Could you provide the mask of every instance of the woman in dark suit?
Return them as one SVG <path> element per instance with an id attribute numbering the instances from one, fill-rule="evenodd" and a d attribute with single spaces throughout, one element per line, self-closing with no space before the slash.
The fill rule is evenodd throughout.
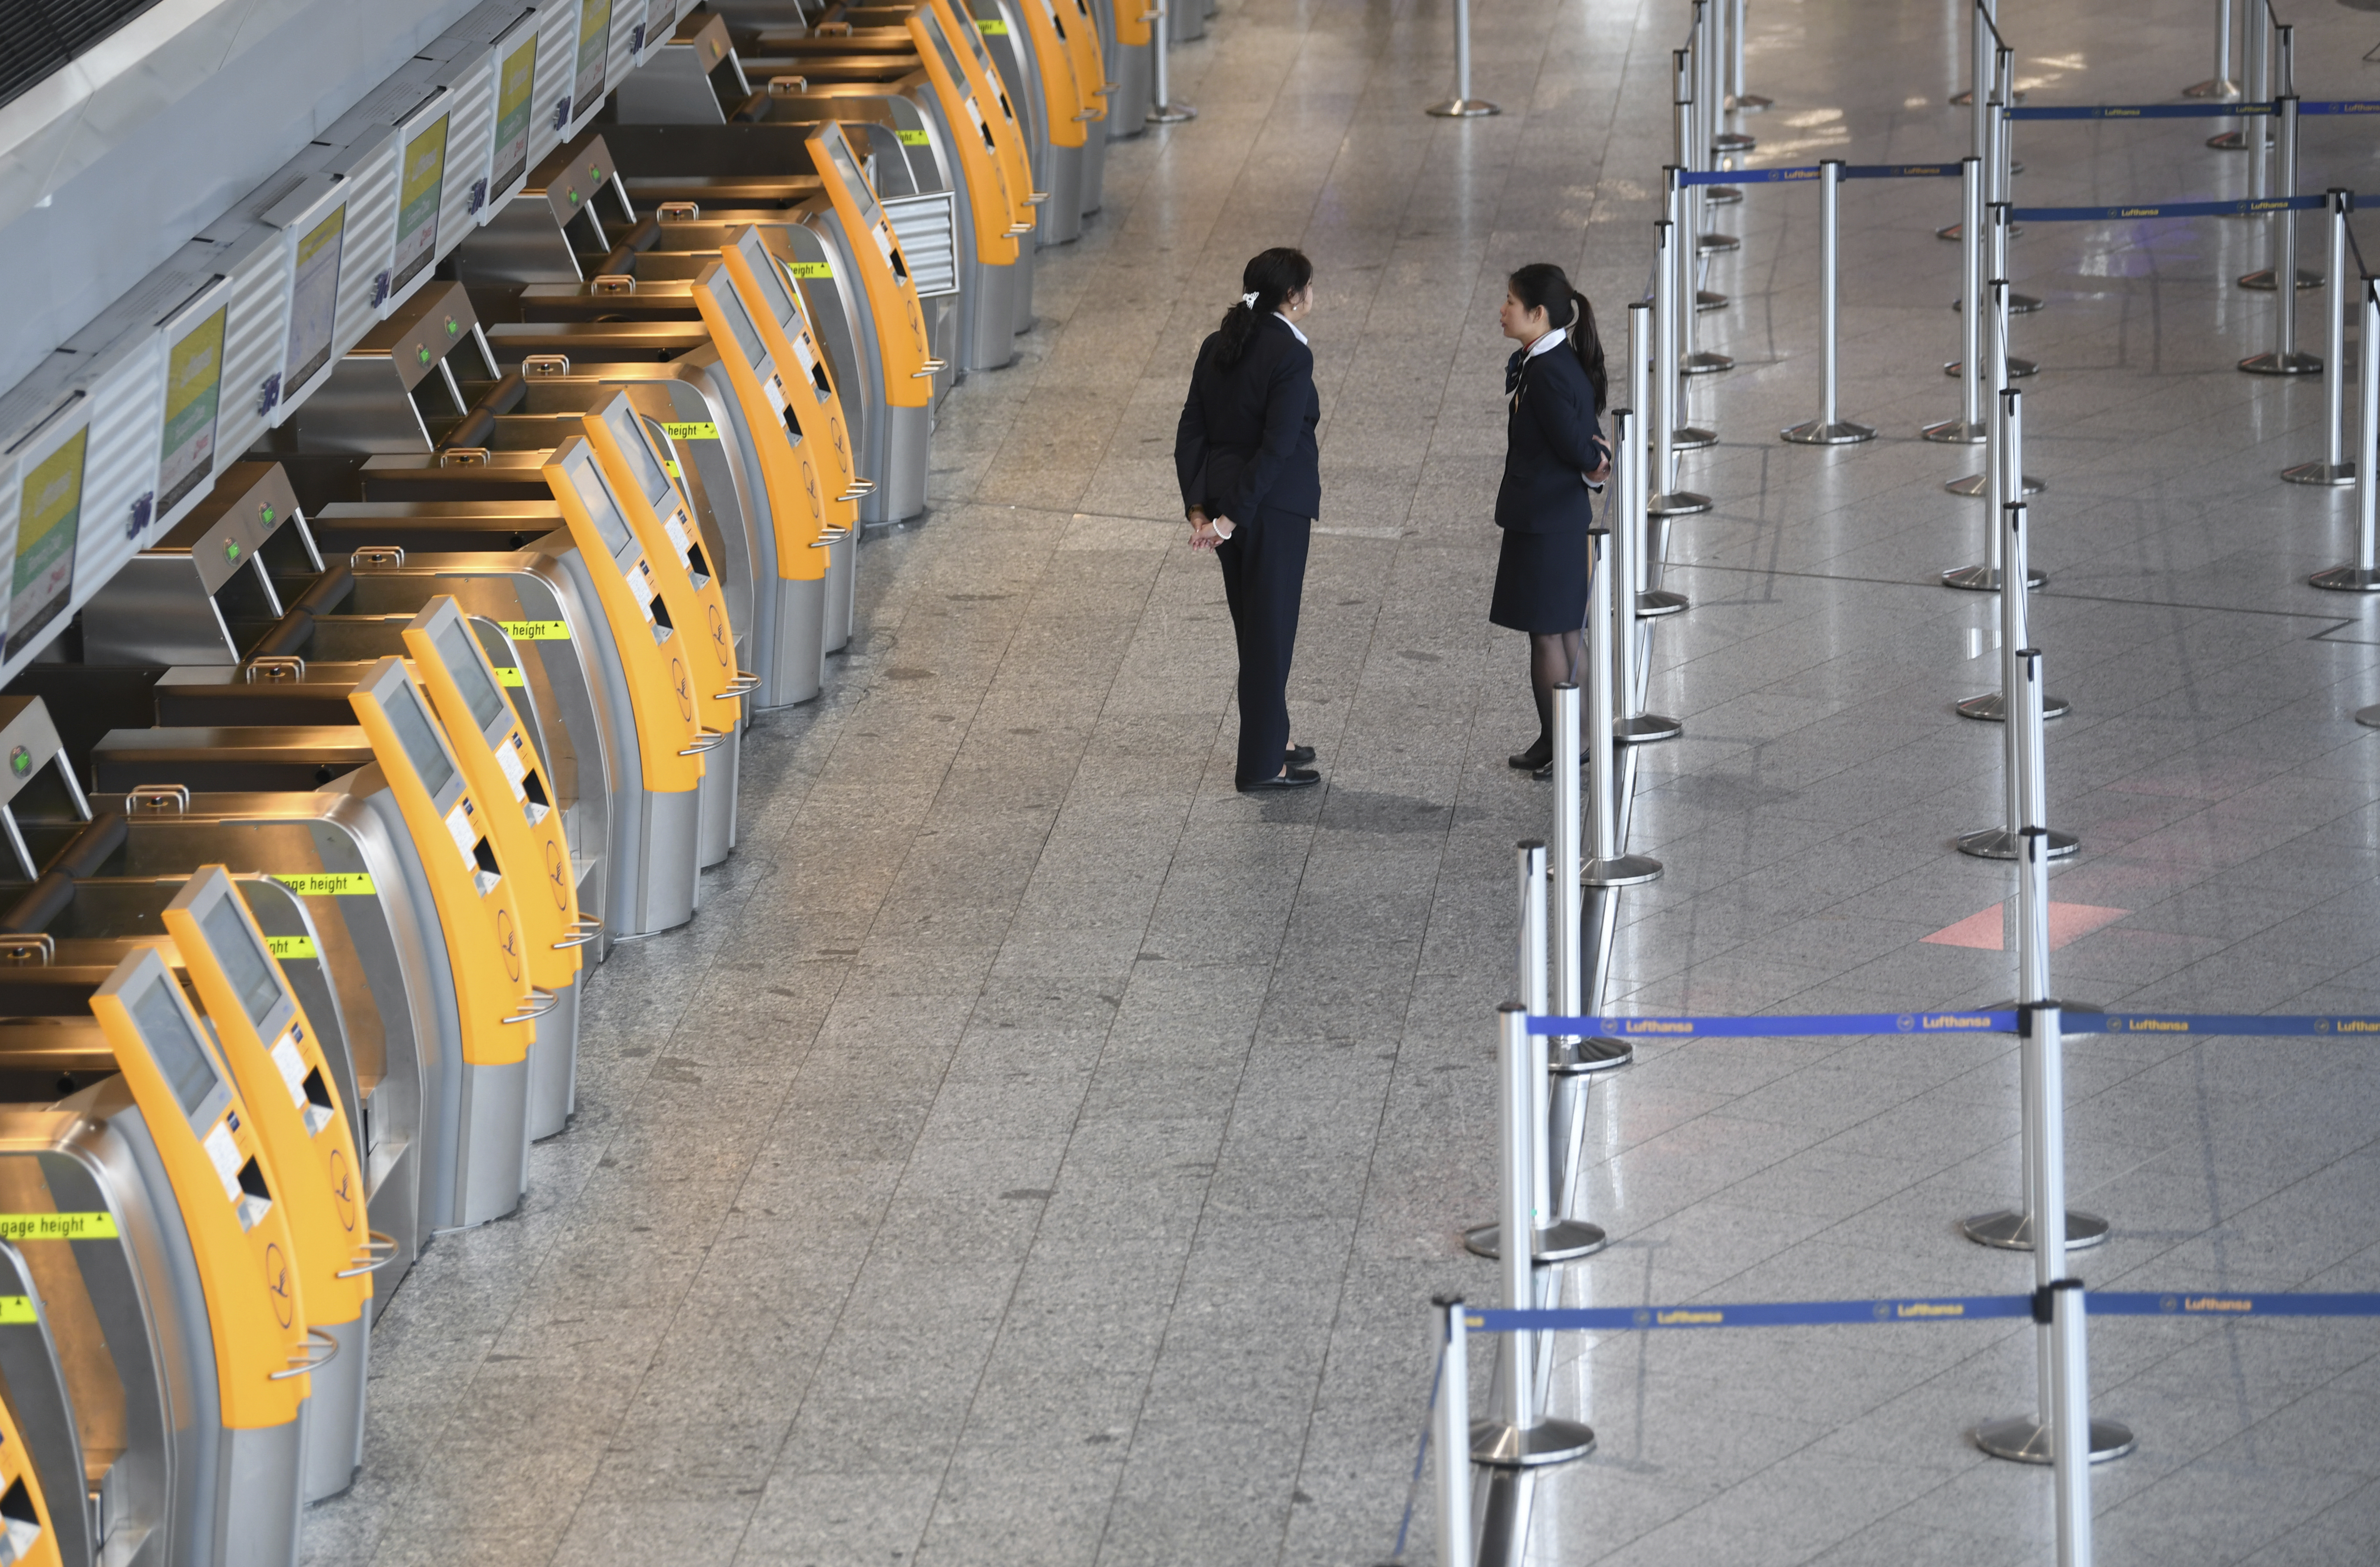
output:
<path id="1" fill-rule="evenodd" d="M 1597 422 L 1608 392 L 1604 358 L 1590 306 L 1558 266 L 1536 262 L 1511 274 L 1500 318 L 1504 335 L 1524 345 L 1507 363 L 1508 453 L 1493 520 L 1504 532 L 1490 611 L 1491 623 L 1531 635 L 1531 682 L 1541 731 L 1533 746 L 1508 758 L 1511 766 L 1550 777 L 1553 743 L 1552 692 L 1557 686 L 1577 682 L 1589 583 L 1587 535 L 1593 520 L 1591 483 L 1597 488 L 1609 473 L 1609 452 Z"/>
<path id="2" fill-rule="evenodd" d="M 1319 508 L 1318 452 L 1315 433 L 1320 412 L 1308 342 L 1297 324 L 1312 305 L 1312 263 L 1295 249 L 1272 249 L 1257 256 L 1244 268 L 1242 298 L 1200 347 L 1177 432 L 1174 462 L 1195 549 L 1213 549 L 1221 566 L 1238 650 L 1241 729 L 1234 783 L 1243 794 L 1300 788 L 1319 783 L 1311 747 L 1292 746 L 1285 692 L 1294 645 L 1311 524 Z"/>

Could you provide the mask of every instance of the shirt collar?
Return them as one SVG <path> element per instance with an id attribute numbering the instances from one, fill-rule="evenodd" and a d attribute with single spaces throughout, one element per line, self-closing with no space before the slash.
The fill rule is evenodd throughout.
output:
<path id="1" fill-rule="evenodd" d="M 1531 343 L 1527 348 L 1525 358 L 1533 358 L 1568 343 L 1564 329 L 1551 329 L 1544 335 Z"/>
<path id="2" fill-rule="evenodd" d="M 1293 334 L 1302 345 L 1311 346 L 1306 336 L 1292 320 L 1276 310 L 1275 315 Z"/>

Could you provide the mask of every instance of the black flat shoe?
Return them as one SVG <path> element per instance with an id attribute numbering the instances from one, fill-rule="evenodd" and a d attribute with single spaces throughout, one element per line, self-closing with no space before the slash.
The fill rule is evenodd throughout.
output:
<path id="1" fill-rule="evenodd" d="M 1318 771 L 1302 768 L 1286 768 L 1282 773 L 1272 778 L 1240 786 L 1239 793 L 1249 794 L 1301 789 L 1318 784 L 1321 780 Z"/>
<path id="2" fill-rule="evenodd" d="M 1316 759 L 1316 749 L 1308 745 L 1291 745 L 1284 753 L 1287 765 L 1293 767 L 1310 766 Z"/>
<path id="3" fill-rule="evenodd" d="M 1549 765 L 1552 753 L 1552 742 L 1542 735 L 1536 742 L 1524 751 L 1508 756 L 1508 765 L 1516 770 L 1535 771 Z"/>

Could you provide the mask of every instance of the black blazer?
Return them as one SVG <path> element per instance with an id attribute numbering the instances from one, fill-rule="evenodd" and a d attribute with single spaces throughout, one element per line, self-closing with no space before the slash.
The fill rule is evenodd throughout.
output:
<path id="1" fill-rule="evenodd" d="M 1228 368 L 1218 362 L 1220 334 L 1210 334 L 1201 346 L 1177 430 L 1174 459 L 1185 512 L 1195 506 L 1239 523 L 1252 522 L 1268 506 L 1310 518 L 1318 516 L 1320 496 L 1316 430 L 1320 413 L 1310 350 L 1280 317 L 1269 314 L 1256 322 L 1240 360 Z"/>
<path id="2" fill-rule="evenodd" d="M 1493 517 L 1499 527 L 1524 533 L 1583 532 L 1592 525 L 1592 494 L 1583 476 L 1603 466 L 1609 452 L 1600 431 L 1593 388 L 1575 353 L 1564 346 L 1528 359 L 1520 349 L 1507 370 L 1511 391 L 1506 463 Z"/>

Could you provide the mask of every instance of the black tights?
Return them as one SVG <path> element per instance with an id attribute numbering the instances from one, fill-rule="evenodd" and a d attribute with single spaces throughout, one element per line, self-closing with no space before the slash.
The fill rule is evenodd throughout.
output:
<path id="1" fill-rule="evenodd" d="M 1557 686 L 1578 682 L 1583 632 L 1575 630 L 1550 634 L 1530 634 L 1530 664 L 1533 693 L 1541 728 L 1539 743 L 1549 754 L 1554 736 L 1553 691 Z"/>

